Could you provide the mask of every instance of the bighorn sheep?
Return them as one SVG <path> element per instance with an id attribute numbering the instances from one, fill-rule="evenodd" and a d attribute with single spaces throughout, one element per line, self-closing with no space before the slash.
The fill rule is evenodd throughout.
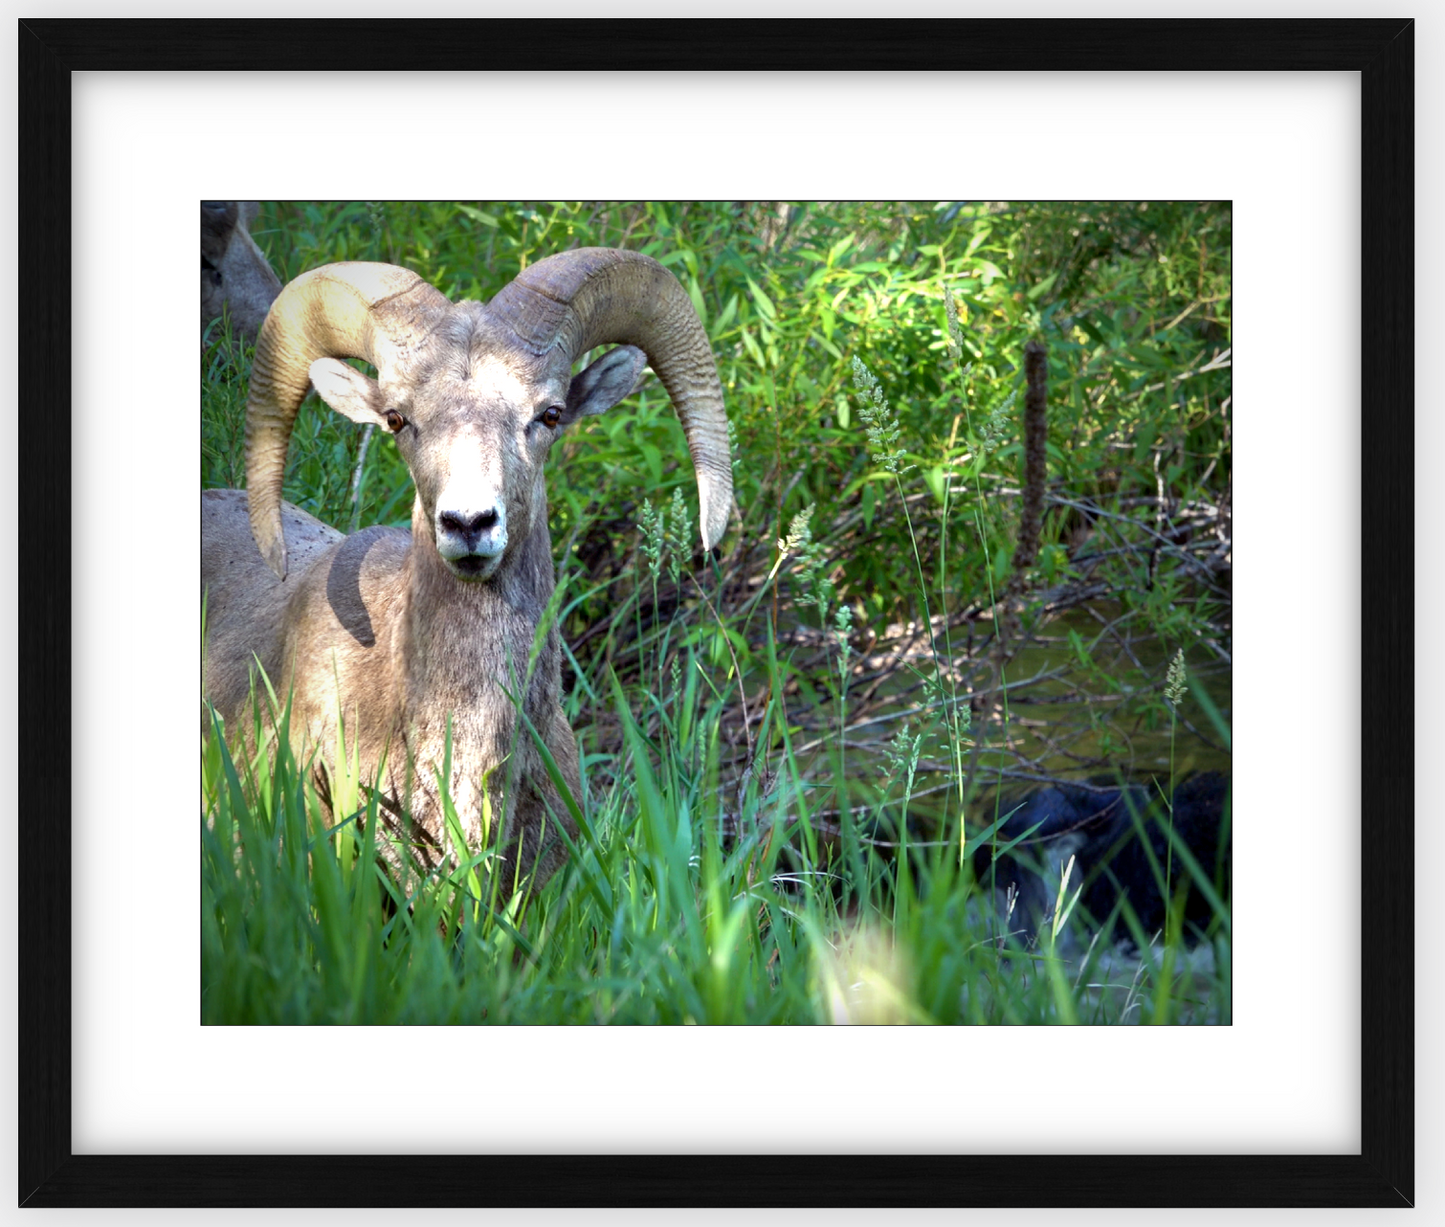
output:
<path id="1" fill-rule="evenodd" d="M 234 336 L 253 343 L 270 307 L 282 286 L 266 257 L 249 234 L 249 225 L 255 220 L 259 207 L 256 201 L 201 201 L 201 327 L 203 344 L 209 324 L 228 313 Z"/>
<path id="2" fill-rule="evenodd" d="M 518 872 L 545 882 L 566 853 L 547 824 L 576 830 L 517 707 L 548 748 L 569 791 L 582 804 L 576 744 L 560 703 L 560 646 L 554 625 L 536 642 L 555 583 L 542 464 L 559 432 L 581 416 L 606 411 L 628 394 L 649 361 L 669 393 L 687 437 L 699 487 L 702 543 L 709 550 L 725 531 L 733 487 L 722 392 L 708 340 L 685 290 L 659 263 L 633 252 L 582 248 L 545 259 L 522 272 L 488 303 L 451 302 L 412 271 L 383 264 L 342 262 L 308 272 L 283 289 L 259 334 L 247 408 L 247 492 L 212 490 L 202 494 L 203 586 L 208 599 L 204 690 L 222 719 L 245 731 L 254 661 L 261 664 L 280 697 L 292 696 L 292 739 L 334 757 L 339 713 L 349 754 L 358 745 L 362 781 L 379 777 L 387 826 L 429 868 L 453 851 L 437 793 L 446 737 L 451 736 L 450 793 L 472 854 L 481 846 L 484 791 L 503 832 L 507 889 Z M 374 423 L 393 435 L 416 486 L 411 532 L 375 526 L 346 537 L 280 499 L 288 439 L 309 379 L 330 408 L 359 423 Z M 574 377 L 571 365 L 589 349 L 619 343 Z M 364 357 L 378 368 L 375 382 L 337 358 Z"/>

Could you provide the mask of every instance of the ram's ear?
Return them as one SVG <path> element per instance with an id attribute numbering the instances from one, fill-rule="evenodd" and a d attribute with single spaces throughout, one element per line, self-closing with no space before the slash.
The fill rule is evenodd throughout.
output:
<path id="1" fill-rule="evenodd" d="M 335 411 L 358 423 L 384 426 L 382 394 L 377 383 L 342 361 L 332 358 L 321 358 L 313 362 L 309 369 L 311 381 L 321 399 Z"/>
<path id="2" fill-rule="evenodd" d="M 646 354 L 636 346 L 622 345 L 610 351 L 589 365 L 572 380 L 567 397 L 566 421 L 571 422 L 582 416 L 604 412 L 618 403 L 632 391 L 648 361 Z"/>

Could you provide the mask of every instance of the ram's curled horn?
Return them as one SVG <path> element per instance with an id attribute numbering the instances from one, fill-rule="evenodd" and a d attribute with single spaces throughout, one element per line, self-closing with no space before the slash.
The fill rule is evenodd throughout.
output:
<path id="1" fill-rule="evenodd" d="M 272 305 L 257 341 L 246 414 L 246 465 L 251 527 L 258 549 L 279 578 L 286 578 L 286 548 L 281 523 L 281 497 L 287 451 L 298 408 L 308 391 L 310 363 L 321 357 L 364 359 L 376 366 L 383 380 L 393 359 L 425 336 L 449 306 L 447 299 L 412 271 L 381 263 L 346 262 L 322 266 L 289 282 Z"/>
<path id="2" fill-rule="evenodd" d="M 669 271 L 651 257 L 614 249 L 581 248 L 544 259 L 520 274 L 489 303 L 489 313 L 508 325 L 523 343 L 539 354 L 557 346 L 573 361 L 595 346 L 613 343 L 634 345 L 643 350 L 668 392 L 682 424 L 698 480 L 701 533 L 705 550 L 717 544 L 725 531 L 732 498 L 731 461 L 722 391 L 708 338 L 685 289 Z"/>

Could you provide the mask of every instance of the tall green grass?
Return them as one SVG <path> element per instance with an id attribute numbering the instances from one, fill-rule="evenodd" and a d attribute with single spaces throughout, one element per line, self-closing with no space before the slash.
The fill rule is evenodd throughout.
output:
<path id="1" fill-rule="evenodd" d="M 737 810 L 718 785 L 716 748 L 720 708 L 689 656 L 682 689 L 647 737 L 620 695 L 616 712 L 626 734 L 623 761 L 587 765 L 612 779 L 583 810 L 580 837 L 566 866 L 538 893 L 525 889 L 505 902 L 464 871 L 435 876 L 406 891 L 379 852 L 376 801 L 364 788 L 327 810 L 317 796 L 313 772 L 286 745 L 283 707 L 280 744 L 266 745 L 267 719 L 256 716 L 261 750 L 238 763 L 218 728 L 203 746 L 202 891 L 202 1018 L 214 1023 L 783 1023 L 850 1022 L 1097 1023 L 1229 1021 L 1227 928 L 1213 946 L 1214 964 L 1172 940 L 1129 962 L 1111 942 L 1092 941 L 1070 913 L 1037 944 L 1022 934 L 997 942 L 977 886 L 952 840 L 884 848 L 818 816 L 819 785 L 785 755 L 776 780 L 747 782 Z M 908 801 L 906 768 L 900 786 L 852 826 L 901 832 Z M 985 826 L 970 837 L 969 852 L 995 834 Z"/>

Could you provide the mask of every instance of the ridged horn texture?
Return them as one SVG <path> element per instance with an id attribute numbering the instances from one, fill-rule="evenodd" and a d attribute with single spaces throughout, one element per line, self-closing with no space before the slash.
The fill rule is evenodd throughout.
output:
<path id="1" fill-rule="evenodd" d="M 321 357 L 365 359 L 376 366 L 383 380 L 392 362 L 431 332 L 450 305 L 445 297 L 410 270 L 379 263 L 349 262 L 324 266 L 300 276 L 280 291 L 259 334 L 251 376 L 246 421 L 246 464 L 250 523 L 258 549 L 279 578 L 285 579 L 287 564 L 280 509 L 287 450 L 297 411 L 308 389 L 310 363 Z"/>
<path id="2" fill-rule="evenodd" d="M 604 248 L 580 248 L 546 258 L 520 274 L 487 306 L 491 317 L 506 324 L 528 348 L 539 354 L 560 347 L 574 363 L 585 351 L 602 344 L 632 344 L 643 350 L 667 390 L 684 429 L 697 476 L 703 547 L 710 550 L 724 536 L 732 498 L 731 463 L 722 391 L 709 341 L 685 289 L 661 263 L 638 253 Z"/>

